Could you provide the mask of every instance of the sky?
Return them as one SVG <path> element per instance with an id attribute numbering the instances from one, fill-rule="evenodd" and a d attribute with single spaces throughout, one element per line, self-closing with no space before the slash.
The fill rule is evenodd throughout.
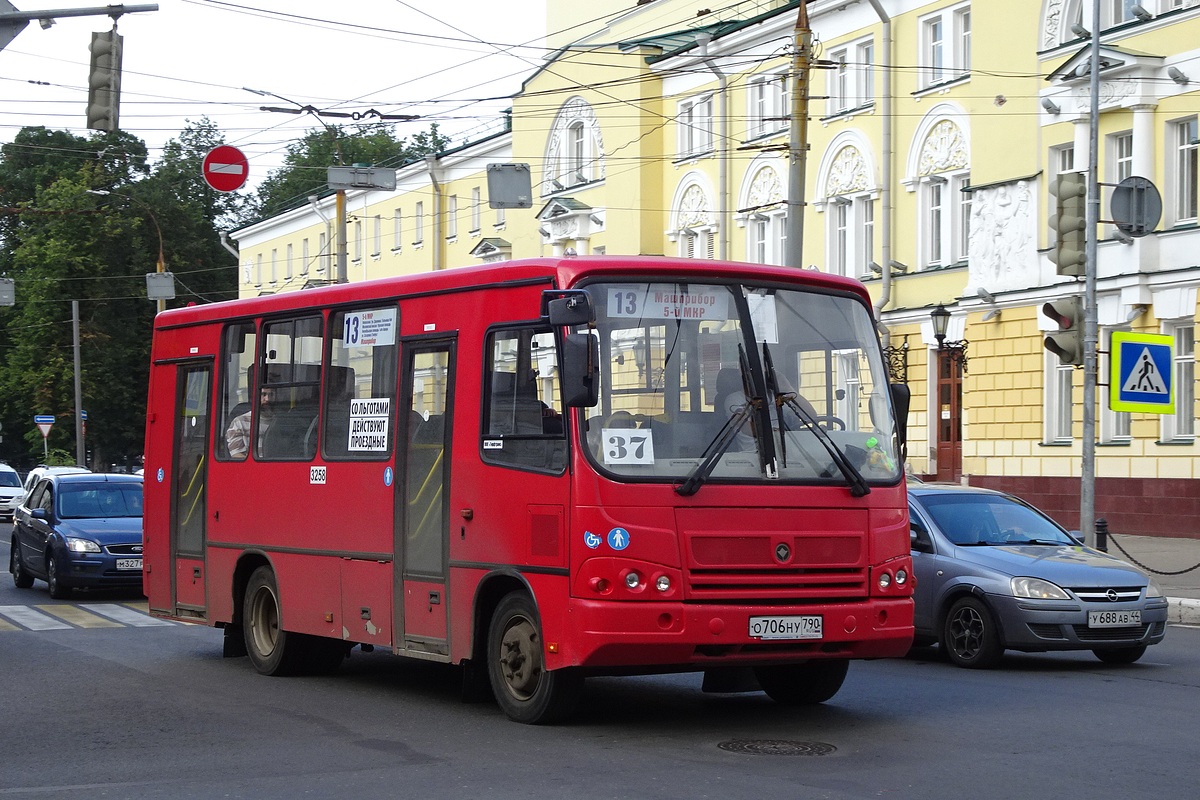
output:
<path id="1" fill-rule="evenodd" d="M 365 122 L 376 118 L 369 113 L 419 115 L 419 120 L 394 123 L 397 136 L 410 137 L 435 122 L 458 141 L 474 140 L 498 129 L 503 109 L 544 57 L 545 0 L 299 0 L 157 0 L 158 10 L 123 14 L 116 23 L 124 42 L 119 127 L 146 142 L 152 159 L 191 122 L 208 117 L 249 159 L 251 187 L 283 164 L 286 145 L 322 123 L 311 115 L 260 111 L 261 106 L 296 109 L 307 106 L 330 112 L 359 113 Z M 84 136 L 91 33 L 112 29 L 112 18 L 105 14 L 60 18 L 47 29 L 34 20 L 0 51 L 0 142 L 10 142 L 23 126 L 39 125 Z M 8 0 L 20 11 L 107 8 L 108 1 L 67 3 L 62 0 Z M 354 124 L 352 119 L 324 117 L 330 124 Z M 154 5 L 132 1 L 125 8 Z"/>

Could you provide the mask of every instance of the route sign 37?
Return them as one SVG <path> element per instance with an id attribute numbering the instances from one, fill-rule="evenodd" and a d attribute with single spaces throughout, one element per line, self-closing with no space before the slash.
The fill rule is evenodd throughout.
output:
<path id="1" fill-rule="evenodd" d="M 1116 331 L 1111 334 L 1110 354 L 1109 408 L 1115 411 L 1174 414 L 1174 395 L 1172 383 L 1173 367 L 1173 337 L 1169 335 Z"/>

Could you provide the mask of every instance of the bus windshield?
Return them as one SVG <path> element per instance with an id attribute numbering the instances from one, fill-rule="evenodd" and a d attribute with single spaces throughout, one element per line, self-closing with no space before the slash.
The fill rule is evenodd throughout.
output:
<path id="1" fill-rule="evenodd" d="M 586 449 L 600 471 L 618 479 L 731 482 L 782 481 L 849 484 L 865 494 L 869 485 L 893 484 L 900 476 L 897 430 L 883 361 L 868 305 L 848 294 L 733 283 L 621 282 L 588 285 L 596 311 L 600 347 L 601 391 L 598 405 L 581 410 Z"/>

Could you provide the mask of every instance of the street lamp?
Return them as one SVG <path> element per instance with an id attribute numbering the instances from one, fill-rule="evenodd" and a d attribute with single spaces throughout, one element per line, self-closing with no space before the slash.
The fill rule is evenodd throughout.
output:
<path id="1" fill-rule="evenodd" d="M 940 302 L 930 314 L 933 326 L 934 336 L 937 343 L 937 351 L 942 352 L 949 352 L 952 358 L 956 358 L 961 362 L 964 374 L 967 370 L 967 357 L 966 352 L 968 344 L 967 339 L 946 342 L 947 331 L 951 314 L 945 307 Z"/>
<path id="2" fill-rule="evenodd" d="M 143 208 L 152 222 L 156 231 L 158 239 L 158 251 L 156 273 L 165 274 L 165 264 L 163 246 L 163 234 L 157 218 L 152 209 L 148 204 L 132 195 L 107 190 L 93 189 L 87 189 L 87 193 L 98 196 L 118 196 L 131 201 Z M 157 300 L 157 314 L 165 311 L 165 298 L 160 296 Z"/>

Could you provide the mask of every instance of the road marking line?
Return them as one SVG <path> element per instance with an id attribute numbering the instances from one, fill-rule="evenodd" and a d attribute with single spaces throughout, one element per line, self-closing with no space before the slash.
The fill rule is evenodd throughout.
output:
<path id="1" fill-rule="evenodd" d="M 12 631 L 21 630 L 19 627 L 3 619 L 0 619 L 0 631 Z"/>
<path id="2" fill-rule="evenodd" d="M 82 607 L 126 625 L 137 627 L 162 626 L 170 626 L 175 624 L 169 621 L 157 619 L 135 610 L 113 603 L 115 604 L 83 604 Z"/>
<path id="3" fill-rule="evenodd" d="M 112 620 L 89 612 L 73 605 L 39 605 L 35 608 L 82 628 L 121 627 L 120 623 Z"/>
<path id="4" fill-rule="evenodd" d="M 0 615 L 5 617 L 28 630 L 43 630 L 72 629 L 71 625 L 61 621 L 27 606 L 0 606 Z"/>

